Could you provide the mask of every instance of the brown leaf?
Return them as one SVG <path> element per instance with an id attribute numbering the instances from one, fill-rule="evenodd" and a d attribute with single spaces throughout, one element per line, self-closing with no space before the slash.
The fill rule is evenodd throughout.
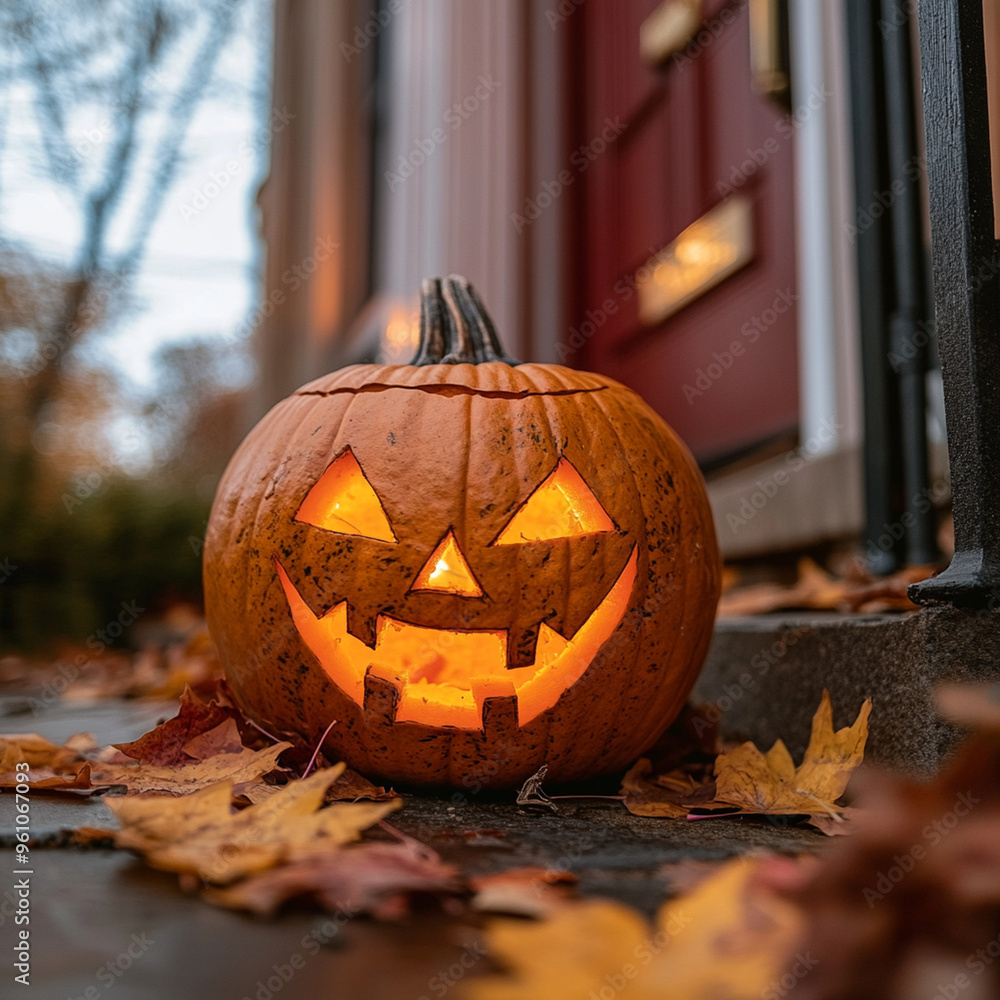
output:
<path id="1" fill-rule="evenodd" d="M 18 763 L 27 763 L 30 770 L 46 768 L 55 773 L 77 773 L 82 765 L 82 756 L 75 748 L 57 745 L 37 734 L 11 734 L 0 736 L 0 773 L 14 772 Z"/>
<path id="2" fill-rule="evenodd" d="M 681 768 L 662 776 L 653 776 L 651 761 L 642 757 L 623 777 L 621 790 L 626 808 L 635 815 L 655 817 L 683 818 L 687 816 L 693 803 L 707 804 L 714 798 L 715 786 L 709 775 L 701 782 Z"/>
<path id="3" fill-rule="evenodd" d="M 94 774 L 99 780 L 126 785 L 130 796 L 149 794 L 180 796 L 188 795 L 226 781 L 233 787 L 235 795 L 245 794 L 250 787 L 260 782 L 263 776 L 278 768 L 278 756 L 292 744 L 280 743 L 266 749 L 255 751 L 242 747 L 238 752 L 221 752 L 200 760 L 188 758 L 187 763 L 160 766 L 141 763 L 125 765 L 94 764 Z M 208 742 L 227 739 L 224 733 Z M 235 724 L 230 720 L 220 728 Z"/>
<path id="4" fill-rule="evenodd" d="M 475 893 L 471 903 L 473 909 L 486 912 L 535 917 L 542 916 L 571 899 L 575 893 L 573 887 L 578 880 L 572 873 L 539 866 L 525 866 L 469 880 Z"/>
<path id="5" fill-rule="evenodd" d="M 797 907 L 752 881 L 758 862 L 730 862 L 692 893 L 662 907 L 653 928 L 636 912 L 616 903 L 593 900 L 557 907 L 543 922 L 493 921 L 487 929 L 488 954 L 508 970 L 508 975 L 492 975 L 468 980 L 461 995 L 467 1000 L 575 1000 L 608 991 L 636 1000 L 758 1000 L 781 973 L 785 961 L 795 948 L 803 925 Z"/>
<path id="6" fill-rule="evenodd" d="M 235 715 L 233 710 L 220 705 L 215 701 L 203 702 L 188 686 L 181 696 L 178 714 L 131 743 L 114 745 L 126 755 L 149 765 L 175 765 L 189 761 L 191 756 L 185 753 L 185 746 L 194 738 L 215 728 Z"/>
<path id="7" fill-rule="evenodd" d="M 1000 683 L 962 684 L 940 684 L 935 690 L 935 701 L 940 714 L 958 725 L 983 730 L 1000 731 Z"/>
<path id="8" fill-rule="evenodd" d="M 92 782 L 91 765 L 79 754 L 77 747 L 92 746 L 93 741 L 83 733 L 69 738 L 74 745 L 59 746 L 36 734 L 13 734 L 0 737 L 0 789 L 13 789 L 26 781 L 34 794 L 59 795 L 72 798 L 79 798 L 108 791 L 107 784 L 97 788 Z M 17 763 L 29 764 L 27 772 L 17 769 Z"/>
<path id="9" fill-rule="evenodd" d="M 784 814 L 810 814 L 822 811 L 832 814 L 837 812 L 836 800 L 843 794 L 851 774 L 862 761 L 867 738 L 871 699 L 865 701 L 853 726 L 833 732 L 830 692 L 824 691 L 822 702 L 813 719 L 811 738 L 802 763 L 796 768 L 783 741 L 778 740 L 766 755 L 749 742 L 720 754 L 715 765 L 717 803 L 733 805 L 748 813 L 777 815 Z"/>
<path id="10" fill-rule="evenodd" d="M 321 809 L 326 790 L 342 773 L 342 765 L 288 783 L 266 801 L 234 813 L 231 804 L 234 790 L 232 781 L 223 781 L 181 798 L 124 798 L 107 802 L 123 827 L 115 836 L 116 846 L 140 852 L 151 866 L 180 873 L 196 873 L 203 881 L 221 885 L 325 848 L 337 847 L 357 838 L 359 833 L 402 805 L 400 800 L 384 803 L 337 803 Z"/>
<path id="11" fill-rule="evenodd" d="M 720 869 L 727 862 L 723 860 L 706 860 L 694 858 L 683 858 L 679 861 L 665 863 L 658 868 L 656 874 L 664 880 L 666 893 L 671 896 L 683 893 L 690 893 Z"/>
<path id="12" fill-rule="evenodd" d="M 729 589 L 720 597 L 718 617 L 728 617 L 763 614 L 783 610 L 808 609 L 871 613 L 876 610 L 911 611 L 918 609 L 907 597 L 908 586 L 934 575 L 935 568 L 928 566 L 908 566 L 889 577 L 877 579 L 868 576 L 860 581 L 834 577 L 810 558 L 804 557 L 799 561 L 797 580 L 790 586 L 769 582 L 757 583 Z"/>
<path id="13" fill-rule="evenodd" d="M 408 896 L 413 893 L 456 893 L 463 887 L 454 867 L 443 862 L 437 854 L 426 847 L 416 851 L 408 844 L 371 843 L 345 849 L 308 853 L 269 871 L 254 875 L 224 889 L 207 889 L 203 895 L 214 904 L 266 916 L 273 915 L 284 903 L 297 898 L 308 899 L 330 911 L 341 911 L 350 917 L 363 912 L 389 918 L 404 916 L 408 909 Z"/>
<path id="14" fill-rule="evenodd" d="M 329 787 L 326 796 L 326 802 L 339 801 L 354 801 L 361 800 L 386 801 L 396 798 L 396 793 L 391 789 L 387 790 L 383 787 L 374 784 L 366 778 L 349 768 L 345 767 L 339 778 Z"/>
<path id="15" fill-rule="evenodd" d="M 859 823 L 863 815 L 863 810 L 851 807 L 844 807 L 834 814 L 827 813 L 811 815 L 808 820 L 809 824 L 828 836 L 848 836 L 858 832 Z"/>
<path id="16" fill-rule="evenodd" d="M 219 754 L 231 754 L 240 753 L 244 748 L 235 719 L 227 718 L 217 726 L 213 728 L 194 736 L 183 745 L 183 753 L 189 758 L 197 760 L 203 760 Z"/>

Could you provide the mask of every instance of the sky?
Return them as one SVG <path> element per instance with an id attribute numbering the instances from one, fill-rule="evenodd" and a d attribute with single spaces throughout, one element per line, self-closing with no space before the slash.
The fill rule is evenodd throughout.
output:
<path id="1" fill-rule="evenodd" d="M 261 254 L 254 197 L 266 171 L 267 143 L 259 133 L 266 117 L 266 89 L 270 64 L 269 5 L 259 1 L 241 11 L 234 35 L 218 58 L 212 87 L 195 114 L 183 146 L 183 158 L 148 241 L 146 254 L 133 290 L 133 309 L 94 338 L 88 350 L 119 373 L 129 386 L 140 392 L 155 385 L 154 356 L 164 345 L 204 337 L 235 341 L 236 332 L 252 309 L 257 290 Z M 32 249 L 39 257 L 69 263 L 81 241 L 83 216 L 71 196 L 38 169 L 39 143 L 28 91 L 16 91 L 8 105 L 5 146 L 0 162 L 0 234 Z M 85 177 L 97 177 L 117 121 L 104 107 L 80 112 L 69 124 L 70 140 Z M 141 176 L 134 192 L 127 192 L 121 218 L 129 219 L 142 186 Z M 153 139 L 165 125 L 164 113 L 156 112 L 143 139 Z M 190 46 L 163 69 L 164 77 L 178 72 Z M 112 239 L 124 245 L 127 226 L 112 230 Z M 140 160 L 140 170 L 151 171 L 155 164 Z"/>

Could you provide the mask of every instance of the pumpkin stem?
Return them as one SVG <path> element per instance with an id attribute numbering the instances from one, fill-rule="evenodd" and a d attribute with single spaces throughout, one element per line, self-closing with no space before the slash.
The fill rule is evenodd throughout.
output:
<path id="1" fill-rule="evenodd" d="M 521 364 L 505 353 L 492 322 L 476 291 L 465 278 L 457 275 L 451 275 L 445 278 L 426 278 L 421 284 L 421 317 L 419 345 L 411 365 L 478 363 L 497 361 L 512 365 Z"/>

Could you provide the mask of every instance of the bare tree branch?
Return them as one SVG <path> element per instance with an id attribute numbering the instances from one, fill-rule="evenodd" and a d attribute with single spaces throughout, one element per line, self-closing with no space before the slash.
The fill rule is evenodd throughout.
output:
<path id="1" fill-rule="evenodd" d="M 136 229 L 126 250 L 117 258 L 113 271 L 124 273 L 134 270 L 144 251 L 147 240 L 162 206 L 164 191 L 169 188 L 179 163 L 185 137 L 198 103 L 198 98 L 204 91 L 214 71 L 215 64 L 223 43 L 230 33 L 235 9 L 240 0 L 223 1 L 215 4 L 210 25 L 201 47 L 190 65 L 187 78 L 176 94 L 168 113 L 171 127 L 166 130 L 160 142 L 154 159 L 158 166 L 148 187 L 145 199 L 139 212 Z"/>

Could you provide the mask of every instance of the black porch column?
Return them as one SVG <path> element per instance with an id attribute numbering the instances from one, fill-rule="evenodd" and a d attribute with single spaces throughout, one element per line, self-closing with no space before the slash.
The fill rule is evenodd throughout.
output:
<path id="1" fill-rule="evenodd" d="M 994 226 L 982 6 L 978 0 L 921 0 L 918 8 L 931 221 L 934 299 L 944 386 L 955 527 L 955 556 L 944 574 L 910 587 L 910 598 L 920 603 L 942 602 L 991 607 L 1000 603 L 1000 349 L 997 275 L 1000 270 Z"/>

